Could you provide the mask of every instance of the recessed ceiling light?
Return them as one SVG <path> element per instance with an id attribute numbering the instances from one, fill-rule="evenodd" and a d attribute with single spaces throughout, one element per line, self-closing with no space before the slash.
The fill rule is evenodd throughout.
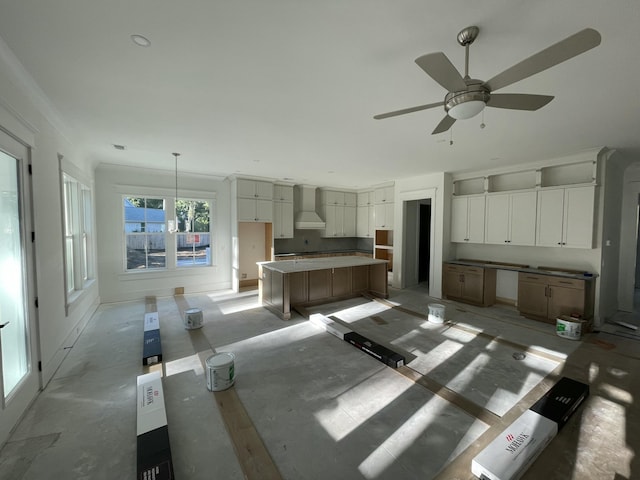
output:
<path id="1" fill-rule="evenodd" d="M 134 34 L 130 36 L 132 40 L 136 45 L 143 47 L 149 47 L 151 44 L 150 40 L 143 36 L 138 34 Z"/>
<path id="2" fill-rule="evenodd" d="M 126 146 L 118 144 L 113 144 L 113 147 L 118 150 L 125 150 L 126 148 Z"/>

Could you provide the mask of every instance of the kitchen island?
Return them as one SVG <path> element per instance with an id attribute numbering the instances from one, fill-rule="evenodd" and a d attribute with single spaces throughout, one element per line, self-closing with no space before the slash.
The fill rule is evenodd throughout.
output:
<path id="1" fill-rule="evenodd" d="M 327 257 L 298 260 L 285 260 L 270 262 L 258 262 L 259 274 L 259 297 L 262 304 L 286 320 L 291 317 L 291 311 L 294 306 L 307 306 L 361 295 L 367 293 L 371 295 L 384 298 L 388 298 L 387 279 L 387 261 L 359 256 L 341 256 L 337 257 Z"/>

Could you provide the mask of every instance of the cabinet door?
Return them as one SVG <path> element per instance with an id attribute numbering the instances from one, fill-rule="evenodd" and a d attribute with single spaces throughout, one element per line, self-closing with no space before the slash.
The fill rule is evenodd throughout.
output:
<path id="1" fill-rule="evenodd" d="M 376 229 L 387 230 L 393 229 L 393 204 L 375 204 L 375 225 Z"/>
<path id="2" fill-rule="evenodd" d="M 547 318 L 548 304 L 547 292 L 548 286 L 546 277 L 541 275 L 529 274 L 520 272 L 518 283 L 518 303 L 517 307 L 519 312 L 542 318 Z"/>
<path id="3" fill-rule="evenodd" d="M 238 221 L 253 222 L 257 221 L 256 210 L 256 200 L 248 198 L 238 198 Z"/>
<path id="4" fill-rule="evenodd" d="M 509 215 L 510 195 L 506 194 L 501 194 L 497 195 L 487 195 L 486 200 L 485 243 L 494 244 L 505 244 L 509 243 Z"/>
<path id="5" fill-rule="evenodd" d="M 323 299 L 330 297 L 331 289 L 331 269 L 327 269 L 323 270 L 312 270 L 308 272 L 308 297 L 309 301 L 313 301 Z"/>
<path id="6" fill-rule="evenodd" d="M 375 190 L 375 203 L 382 203 L 393 202 L 393 187 L 382 187 Z"/>
<path id="7" fill-rule="evenodd" d="M 263 222 L 273 222 L 273 204 L 271 200 L 256 200 L 256 221 Z"/>
<path id="8" fill-rule="evenodd" d="M 468 202 L 466 197 L 454 197 L 452 200 L 451 229 L 451 242 L 464 242 L 468 241 L 467 235 L 468 217 Z M 378 210 L 376 207 L 376 218 Z"/>
<path id="9" fill-rule="evenodd" d="M 338 232 L 336 211 L 337 207 L 334 205 L 326 205 L 323 207 L 325 224 L 325 229 L 323 232 L 323 237 L 336 237 Z"/>
<path id="10" fill-rule="evenodd" d="M 447 264 L 443 268 L 443 294 L 445 297 L 462 298 L 462 273 L 454 268 L 450 268 Z"/>
<path id="11" fill-rule="evenodd" d="M 565 189 L 564 200 L 563 246 L 577 248 L 593 248 L 593 227 L 595 195 L 595 186 L 569 188 Z"/>
<path id="12" fill-rule="evenodd" d="M 293 203 L 274 202 L 274 238 L 293 238 Z"/>
<path id="13" fill-rule="evenodd" d="M 549 320 L 555 320 L 559 315 L 584 314 L 585 304 L 585 280 L 556 277 L 549 277 L 549 293 L 548 316 Z"/>
<path id="14" fill-rule="evenodd" d="M 536 243 L 536 245 L 541 246 L 558 247 L 562 246 L 563 238 L 562 230 L 564 210 L 564 189 L 553 189 L 551 190 L 542 190 L 538 192 L 537 201 Z"/>
<path id="15" fill-rule="evenodd" d="M 237 179 L 237 197 L 255 198 L 256 192 L 255 181 L 242 179 Z"/>
<path id="16" fill-rule="evenodd" d="M 345 237 L 356 237 L 356 206 L 346 206 L 344 208 L 343 229 L 343 233 Z"/>
<path id="17" fill-rule="evenodd" d="M 351 267 L 345 267 L 343 268 L 336 268 L 332 269 L 332 297 L 343 296 L 351 294 Z"/>
<path id="18" fill-rule="evenodd" d="M 255 184 L 255 192 L 256 198 L 268 200 L 273 200 L 273 184 L 268 182 L 256 181 Z"/>
<path id="19" fill-rule="evenodd" d="M 293 187 L 286 185 L 274 185 L 274 201 L 293 203 Z"/>
<path id="20" fill-rule="evenodd" d="M 344 216 L 345 212 L 344 210 L 344 206 L 335 206 L 335 236 L 341 237 L 345 237 L 344 224 Z"/>
<path id="21" fill-rule="evenodd" d="M 531 246 L 535 245 L 537 194 L 536 192 L 522 192 L 510 195 L 509 234 L 509 244 L 514 245 L 522 245 Z"/>
<path id="22" fill-rule="evenodd" d="M 357 194 L 357 206 L 367 206 L 374 203 L 371 197 L 373 197 L 373 192 L 361 192 Z"/>
<path id="23" fill-rule="evenodd" d="M 484 295 L 484 273 L 483 269 L 466 269 L 463 274 L 462 297 L 464 299 L 476 303 L 483 303 Z"/>
<path id="24" fill-rule="evenodd" d="M 468 232 L 467 236 L 469 243 L 484 243 L 485 221 L 485 196 L 469 197 L 468 200 Z"/>
<path id="25" fill-rule="evenodd" d="M 350 192 L 345 192 L 344 195 L 344 205 L 346 206 L 355 207 L 357 204 L 357 198 L 356 193 Z"/>
<path id="26" fill-rule="evenodd" d="M 358 206 L 356 216 L 356 235 L 359 237 L 369 237 L 369 207 L 365 205 L 366 206 Z"/>

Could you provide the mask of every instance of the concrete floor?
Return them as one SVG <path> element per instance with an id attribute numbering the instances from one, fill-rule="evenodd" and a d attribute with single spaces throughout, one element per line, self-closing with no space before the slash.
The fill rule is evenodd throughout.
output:
<path id="1" fill-rule="evenodd" d="M 522 478 L 529 479 L 640 479 L 640 462 L 636 451 L 640 445 L 640 345 L 638 339 L 611 325 L 576 342 L 556 337 L 553 326 L 524 319 L 511 307 L 482 308 L 430 299 L 422 288 L 392 290 L 386 303 L 360 298 L 308 309 L 329 315 L 376 341 L 405 354 L 408 366 L 394 371 L 300 317 L 284 322 L 259 306 L 256 291 L 157 299 L 165 364 L 164 391 L 176 479 L 239 479 L 246 478 L 213 394 L 207 390 L 199 353 L 230 351 L 235 353 L 236 384 L 233 388 L 279 472 L 284 479 L 471 479 L 470 459 L 564 375 L 590 384 L 591 396 Z M 136 477 L 136 376 L 141 373 L 142 324 L 145 302 L 101 305 L 48 386 L 41 392 L 0 453 L 0 479 L 123 479 Z M 185 306 L 202 308 L 205 321 L 201 330 L 185 331 L 179 312 Z M 445 303 L 447 324 L 437 325 L 425 321 L 428 303 Z M 623 320 L 639 325 L 638 316 L 626 315 Z M 524 360 L 513 359 L 516 352 L 527 354 Z"/>

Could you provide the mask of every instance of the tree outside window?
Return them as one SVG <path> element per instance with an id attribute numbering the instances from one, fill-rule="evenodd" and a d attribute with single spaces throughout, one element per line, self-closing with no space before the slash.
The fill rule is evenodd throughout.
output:
<path id="1" fill-rule="evenodd" d="M 176 235 L 176 265 L 180 267 L 195 266 L 197 265 L 204 266 L 212 265 L 211 251 L 210 202 L 203 200 L 180 199 L 176 201 L 176 219 L 178 223 L 179 232 Z"/>

